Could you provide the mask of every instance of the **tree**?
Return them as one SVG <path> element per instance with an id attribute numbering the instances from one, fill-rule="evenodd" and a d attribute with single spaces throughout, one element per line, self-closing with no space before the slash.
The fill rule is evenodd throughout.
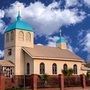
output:
<path id="1" fill-rule="evenodd" d="M 68 76 L 71 76 L 73 73 L 73 69 L 71 68 L 69 69 L 68 70 Z"/>
<path id="2" fill-rule="evenodd" d="M 68 68 L 70 69 L 62 70 L 62 73 L 66 76 L 71 76 L 73 73 L 73 69 L 72 68 Z"/>
<path id="3" fill-rule="evenodd" d="M 43 82 L 43 86 L 45 87 L 46 83 L 47 85 L 48 75 L 47 74 L 44 74 L 40 75 L 40 77 Z"/>
<path id="4" fill-rule="evenodd" d="M 90 71 L 88 71 L 86 75 L 88 79 L 89 78 L 90 80 Z"/>

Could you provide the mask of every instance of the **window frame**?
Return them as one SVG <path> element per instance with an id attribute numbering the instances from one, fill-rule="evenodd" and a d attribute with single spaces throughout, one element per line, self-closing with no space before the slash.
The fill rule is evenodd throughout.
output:
<path id="1" fill-rule="evenodd" d="M 6 36 L 6 42 L 9 42 L 9 33 L 7 31 Z"/>
<path id="2" fill-rule="evenodd" d="M 42 61 L 42 63 L 40 63 L 40 74 L 45 74 L 45 65 Z"/>
<path id="3" fill-rule="evenodd" d="M 19 31 L 18 37 L 19 39 L 19 41 L 24 41 L 24 32 L 23 31 Z"/>
<path id="4" fill-rule="evenodd" d="M 11 41 L 15 40 L 14 39 L 14 31 L 11 31 Z"/>
<path id="5" fill-rule="evenodd" d="M 57 65 L 58 64 L 54 63 L 52 65 L 52 74 L 57 74 Z"/>
<path id="6" fill-rule="evenodd" d="M 30 63 L 27 63 L 27 75 L 31 74 L 30 73 Z"/>
<path id="7" fill-rule="evenodd" d="M 78 68 L 77 70 L 77 65 L 75 63 L 73 66 L 73 73 L 75 74 L 79 73 L 77 72 Z"/>
<path id="8" fill-rule="evenodd" d="M 66 64 L 63 65 L 63 70 L 67 70 L 68 69 L 68 65 Z"/>
<path id="9" fill-rule="evenodd" d="M 31 34 L 32 33 L 28 32 L 26 34 L 26 41 L 31 41 Z"/>
<path id="10" fill-rule="evenodd" d="M 11 48 L 7 50 L 9 51 L 7 52 L 8 56 L 11 56 L 12 54 L 12 49 Z"/>

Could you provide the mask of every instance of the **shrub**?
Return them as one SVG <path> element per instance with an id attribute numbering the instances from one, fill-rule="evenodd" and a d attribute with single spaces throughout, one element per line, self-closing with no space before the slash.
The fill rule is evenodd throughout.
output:
<path id="1" fill-rule="evenodd" d="M 47 74 L 43 74 L 41 75 L 40 76 L 41 80 L 47 81 L 48 77 L 48 75 Z"/>
<path id="2" fill-rule="evenodd" d="M 70 69 L 62 70 L 62 73 L 66 76 L 71 76 L 73 73 L 73 69 L 72 68 L 68 68 Z"/>
<path id="3" fill-rule="evenodd" d="M 86 75 L 87 75 L 88 78 L 90 78 L 90 71 L 88 71 Z"/>

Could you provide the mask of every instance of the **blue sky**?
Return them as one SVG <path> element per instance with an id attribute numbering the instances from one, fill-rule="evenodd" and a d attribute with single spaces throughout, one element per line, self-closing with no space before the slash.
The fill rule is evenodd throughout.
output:
<path id="1" fill-rule="evenodd" d="M 58 40 L 60 36 L 60 35 L 59 31 L 62 30 L 62 34 L 65 38 L 68 44 L 69 50 L 75 53 L 82 58 L 88 61 L 90 60 L 90 24 L 90 0 L 16 0 L 18 1 L 12 0 L 0 0 L 0 57 L 1 59 L 4 55 L 4 36 L 5 28 L 16 19 L 17 14 L 18 10 L 19 9 L 21 13 L 21 17 L 31 25 L 32 25 L 33 29 L 35 33 L 35 44 L 37 44 L 41 45 L 41 44 L 55 47 L 57 39 Z"/>

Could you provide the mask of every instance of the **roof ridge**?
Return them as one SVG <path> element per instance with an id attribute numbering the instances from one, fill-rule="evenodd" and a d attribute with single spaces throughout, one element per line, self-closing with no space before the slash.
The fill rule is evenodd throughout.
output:
<path id="1" fill-rule="evenodd" d="M 35 45 L 37 48 L 37 46 L 44 47 L 55 48 L 59 48 L 57 47 L 53 47 L 45 45 Z"/>

